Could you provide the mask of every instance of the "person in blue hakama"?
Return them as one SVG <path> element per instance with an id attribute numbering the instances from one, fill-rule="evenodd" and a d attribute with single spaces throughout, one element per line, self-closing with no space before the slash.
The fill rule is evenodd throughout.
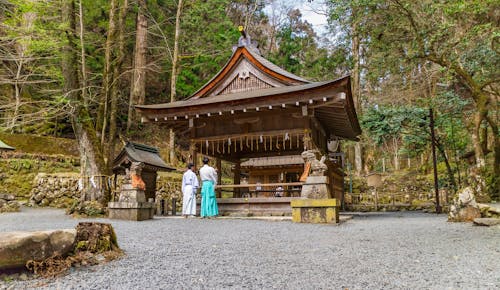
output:
<path id="1" fill-rule="evenodd" d="M 211 217 L 219 215 L 218 209 L 215 192 L 215 186 L 217 183 L 217 174 L 216 170 L 212 167 L 208 165 L 209 161 L 208 157 L 204 157 L 203 160 L 204 165 L 199 169 L 200 177 L 202 183 L 201 194 L 202 198 L 201 203 L 201 209 L 200 213 L 201 217 Z"/>

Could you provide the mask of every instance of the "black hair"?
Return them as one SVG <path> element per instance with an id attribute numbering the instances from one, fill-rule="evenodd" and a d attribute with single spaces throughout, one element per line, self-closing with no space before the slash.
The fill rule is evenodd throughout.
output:
<path id="1" fill-rule="evenodd" d="M 193 163 L 192 163 L 188 163 L 187 168 L 190 169 L 195 166 L 194 165 Z"/>
<path id="2" fill-rule="evenodd" d="M 209 160 L 209 158 L 208 157 L 204 157 L 202 161 L 203 161 L 204 164 L 208 164 Z"/>

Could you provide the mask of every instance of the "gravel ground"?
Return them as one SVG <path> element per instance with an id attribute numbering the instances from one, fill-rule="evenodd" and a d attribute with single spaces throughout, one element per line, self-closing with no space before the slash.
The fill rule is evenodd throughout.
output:
<path id="1" fill-rule="evenodd" d="M 477 227 L 470 224 L 446 223 L 446 216 L 411 212 L 381 213 L 356 214 L 353 219 L 338 226 L 306 224 L 296 224 L 289 221 L 277 221 L 234 219 L 209 219 L 157 218 L 149 221 L 137 222 L 102 220 L 113 224 L 118 237 L 118 243 L 126 253 L 125 257 L 104 265 L 74 269 L 67 275 L 53 280 L 34 279 L 26 281 L 0 282 L 0 288 L 19 289 L 41 287 L 56 289 L 267 289 L 447 289 L 500 289 L 500 227 Z M 55 228 L 72 228 L 80 221 L 64 215 L 63 211 L 51 209 L 23 209 L 22 213 L 0 214 L 0 231 L 57 229 Z"/>

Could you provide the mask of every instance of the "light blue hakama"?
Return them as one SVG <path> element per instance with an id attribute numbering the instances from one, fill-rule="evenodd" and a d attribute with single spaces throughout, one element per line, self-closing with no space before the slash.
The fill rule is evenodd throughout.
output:
<path id="1" fill-rule="evenodd" d="M 201 206 L 201 214 L 200 212 L 201 217 L 206 217 L 215 216 L 219 215 L 218 208 L 215 194 L 214 183 L 215 182 L 206 180 L 202 182 L 201 197 L 202 195 Z"/>

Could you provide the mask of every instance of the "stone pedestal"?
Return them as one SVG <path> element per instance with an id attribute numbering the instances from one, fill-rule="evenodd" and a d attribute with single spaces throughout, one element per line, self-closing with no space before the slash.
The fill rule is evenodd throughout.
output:
<path id="1" fill-rule="evenodd" d="M 137 221 L 152 219 L 154 215 L 155 207 L 154 203 L 150 202 L 122 202 L 108 202 L 108 217 L 112 219 L 119 219 Z"/>
<path id="2" fill-rule="evenodd" d="M 316 176 L 310 175 L 312 176 L 308 176 L 305 182 L 302 187 L 301 193 L 301 197 L 304 198 L 323 199 L 327 199 L 330 197 L 329 193 L 328 184 L 328 180 L 327 176 Z"/>
<path id="3" fill-rule="evenodd" d="M 155 207 L 154 203 L 150 202 L 146 202 L 145 194 L 144 190 L 133 188 L 131 184 L 127 183 L 122 185 L 119 200 L 118 202 L 108 202 L 108 217 L 112 219 L 118 219 L 138 221 L 152 219 L 154 215 Z"/>
<path id="4" fill-rule="evenodd" d="M 298 199 L 291 201 L 292 213 L 292 221 L 302 223 L 339 223 L 339 205 L 336 199 Z"/>
<path id="5" fill-rule="evenodd" d="M 138 188 L 133 188 L 131 184 L 123 184 L 121 190 L 119 198 L 120 203 L 121 202 L 146 202 L 145 194 L 144 190 L 136 189 Z"/>

